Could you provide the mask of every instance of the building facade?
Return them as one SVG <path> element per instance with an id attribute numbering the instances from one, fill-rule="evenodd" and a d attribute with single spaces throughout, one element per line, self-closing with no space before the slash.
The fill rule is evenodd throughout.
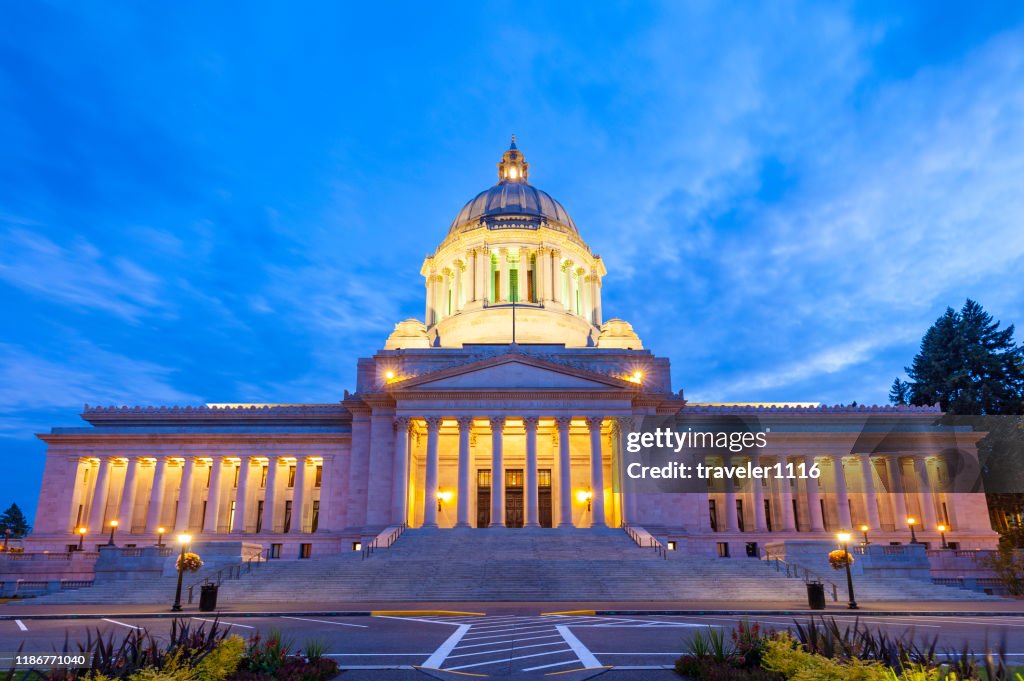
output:
<path id="1" fill-rule="evenodd" d="M 835 530 L 867 528 L 878 542 L 907 542 L 911 517 L 919 540 L 937 543 L 939 525 L 947 526 L 946 539 L 966 548 L 988 548 L 995 544 L 981 487 L 953 483 L 977 468 L 976 434 L 936 426 L 937 408 L 825 407 L 814 404 L 693 404 L 671 387 L 669 362 L 646 349 L 628 321 L 604 318 L 601 294 L 606 268 L 586 244 L 564 206 L 529 183 L 529 165 L 514 143 L 498 163 L 498 183 L 464 205 L 438 248 L 424 262 L 425 318 L 400 321 L 379 352 L 358 362 L 356 391 L 331 404 L 214 404 L 198 407 L 85 407 L 85 427 L 57 428 L 40 436 L 49 446 L 32 544 L 48 551 L 76 546 L 83 531 L 89 546 L 106 543 L 112 521 L 117 521 L 117 544 L 144 546 L 181 531 L 208 540 L 259 542 L 279 557 L 307 557 L 344 552 L 398 527 L 640 527 L 682 550 L 721 555 L 774 541 L 830 537 Z M 773 436 L 757 451 L 695 453 L 704 462 L 727 465 L 816 464 L 822 477 L 789 481 L 716 480 L 685 492 L 660 492 L 636 486 L 627 475 L 626 437 L 654 422 L 695 430 L 725 418 L 756 424 Z"/>

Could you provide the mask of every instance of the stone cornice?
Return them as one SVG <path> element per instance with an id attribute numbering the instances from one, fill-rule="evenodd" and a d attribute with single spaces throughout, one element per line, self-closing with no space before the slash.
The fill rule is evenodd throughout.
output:
<path id="1" fill-rule="evenodd" d="M 705 414 L 745 414 L 749 413 L 760 414 L 766 413 L 797 414 L 817 414 L 822 413 L 859 415 L 864 414 L 911 415 L 939 415 L 943 413 L 937 405 L 920 407 L 912 406 L 864 405 L 856 406 L 834 405 L 805 406 L 793 405 L 774 405 L 770 404 L 758 405 L 704 404 L 689 403 L 686 408 L 686 413 Z"/>
<path id="2" fill-rule="evenodd" d="M 132 433 L 118 432 L 114 433 L 97 430 L 93 432 L 57 433 L 36 433 L 36 437 L 49 444 L 124 443 L 134 442 L 151 444 L 174 443 L 238 443 L 243 442 L 247 444 L 280 442 L 292 445 L 301 443 L 322 444 L 326 442 L 345 443 L 351 441 L 351 433 L 260 433 L 238 432 L 212 433 L 206 432 L 184 433 L 151 432 L 143 431 Z"/>
<path id="3" fill-rule="evenodd" d="M 253 405 L 195 406 L 130 407 L 126 406 L 92 407 L 86 404 L 80 417 L 91 424 L 148 423 L 214 422 L 221 423 L 240 421 L 336 422 L 349 420 L 351 416 L 342 404 Z"/>

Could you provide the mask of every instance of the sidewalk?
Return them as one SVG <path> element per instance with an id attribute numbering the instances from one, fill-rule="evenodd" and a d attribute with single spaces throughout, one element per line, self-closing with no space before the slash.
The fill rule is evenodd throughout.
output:
<path id="1" fill-rule="evenodd" d="M 1024 616 L 1024 601 L 1007 599 L 1000 601 L 970 602 L 931 601 L 925 602 L 880 602 L 860 603 L 860 609 L 851 611 L 842 603 L 830 603 L 825 610 L 809 610 L 803 603 L 783 602 L 759 602 L 750 606 L 730 601 L 552 602 L 400 602 L 386 601 L 319 603 L 271 603 L 219 604 L 218 613 L 239 616 L 272 616 L 278 614 L 297 614 L 327 616 L 365 616 L 384 611 L 445 611 L 509 615 L 525 615 L 585 611 L 597 614 L 648 615 L 754 614 L 801 615 L 809 614 L 875 616 L 893 615 L 966 616 Z M 166 605 L 33 605 L 30 599 L 0 604 L 0 620 L 19 618 L 52 619 L 127 616 L 171 617 L 199 612 L 197 604 L 186 605 L 181 613 L 170 612 L 170 598 Z"/>

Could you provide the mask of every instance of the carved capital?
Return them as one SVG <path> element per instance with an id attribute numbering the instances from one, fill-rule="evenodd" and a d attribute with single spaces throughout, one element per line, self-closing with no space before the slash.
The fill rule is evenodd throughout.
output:
<path id="1" fill-rule="evenodd" d="M 572 421 L 572 417 L 568 416 L 560 416 L 555 419 L 558 426 L 559 431 L 563 430 L 567 431 L 570 426 Z"/>
<path id="2" fill-rule="evenodd" d="M 472 427 L 474 418 L 470 416 L 459 416 L 457 420 L 460 432 L 463 431 L 469 431 Z"/>
<path id="3" fill-rule="evenodd" d="M 436 416 L 429 416 L 424 419 L 426 423 L 428 431 L 437 432 L 439 429 L 442 422 L 442 417 Z"/>
<path id="4" fill-rule="evenodd" d="M 506 416 L 492 416 L 489 420 L 492 430 L 503 430 L 506 420 Z"/>
<path id="5" fill-rule="evenodd" d="M 536 431 L 540 420 L 540 418 L 536 416 L 526 416 L 522 418 L 524 425 L 528 431 Z"/>
<path id="6" fill-rule="evenodd" d="M 605 417 L 595 416 L 590 416 L 585 419 L 589 428 L 592 432 L 596 429 L 599 430 L 603 423 Z"/>
<path id="7" fill-rule="evenodd" d="M 405 416 L 399 416 L 394 418 L 393 425 L 396 432 L 401 432 L 404 428 L 404 430 L 408 430 L 410 426 L 410 418 Z"/>

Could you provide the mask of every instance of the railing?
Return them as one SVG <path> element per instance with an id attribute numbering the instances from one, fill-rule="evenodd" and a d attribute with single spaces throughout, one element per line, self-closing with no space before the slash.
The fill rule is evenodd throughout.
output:
<path id="1" fill-rule="evenodd" d="M 799 565 L 787 563 L 786 561 L 777 557 L 765 558 L 774 565 L 777 572 L 785 571 L 787 577 L 804 579 L 805 583 L 812 581 L 820 582 L 831 587 L 832 599 L 834 602 L 838 601 L 838 588 L 836 584 L 823 578 L 818 574 Z"/>
<path id="2" fill-rule="evenodd" d="M 0 561 L 33 561 L 37 560 L 50 561 L 68 561 L 75 560 L 74 556 L 84 556 L 95 559 L 99 554 L 95 552 L 81 552 L 77 550 L 73 552 L 34 552 L 30 553 L 22 552 L 4 552 L 0 551 Z"/>
<path id="3" fill-rule="evenodd" d="M 220 586 L 224 580 L 238 579 L 244 574 L 249 574 L 252 570 L 254 565 L 258 568 L 265 560 L 262 550 L 250 554 L 249 556 L 244 558 L 242 562 L 223 567 L 211 576 L 209 575 L 205 577 L 200 581 L 195 582 L 187 587 L 187 601 L 190 605 L 193 601 L 193 593 L 196 586 L 213 583 Z"/>
<path id="4" fill-rule="evenodd" d="M 642 535 L 631 526 L 627 524 L 623 524 L 623 528 L 627 534 L 636 544 L 642 548 L 654 548 L 657 555 L 663 559 L 667 559 L 667 548 L 656 539 L 648 534 L 646 537 Z"/>
<path id="5" fill-rule="evenodd" d="M 388 549 L 397 541 L 407 528 L 406 524 L 403 523 L 397 527 L 385 537 L 377 536 L 370 542 L 363 546 L 361 558 L 365 560 L 378 549 Z"/>
<path id="6" fill-rule="evenodd" d="M 82 588 L 88 588 L 94 586 L 94 580 L 61 580 L 60 585 L 61 590 L 77 589 Z"/>

